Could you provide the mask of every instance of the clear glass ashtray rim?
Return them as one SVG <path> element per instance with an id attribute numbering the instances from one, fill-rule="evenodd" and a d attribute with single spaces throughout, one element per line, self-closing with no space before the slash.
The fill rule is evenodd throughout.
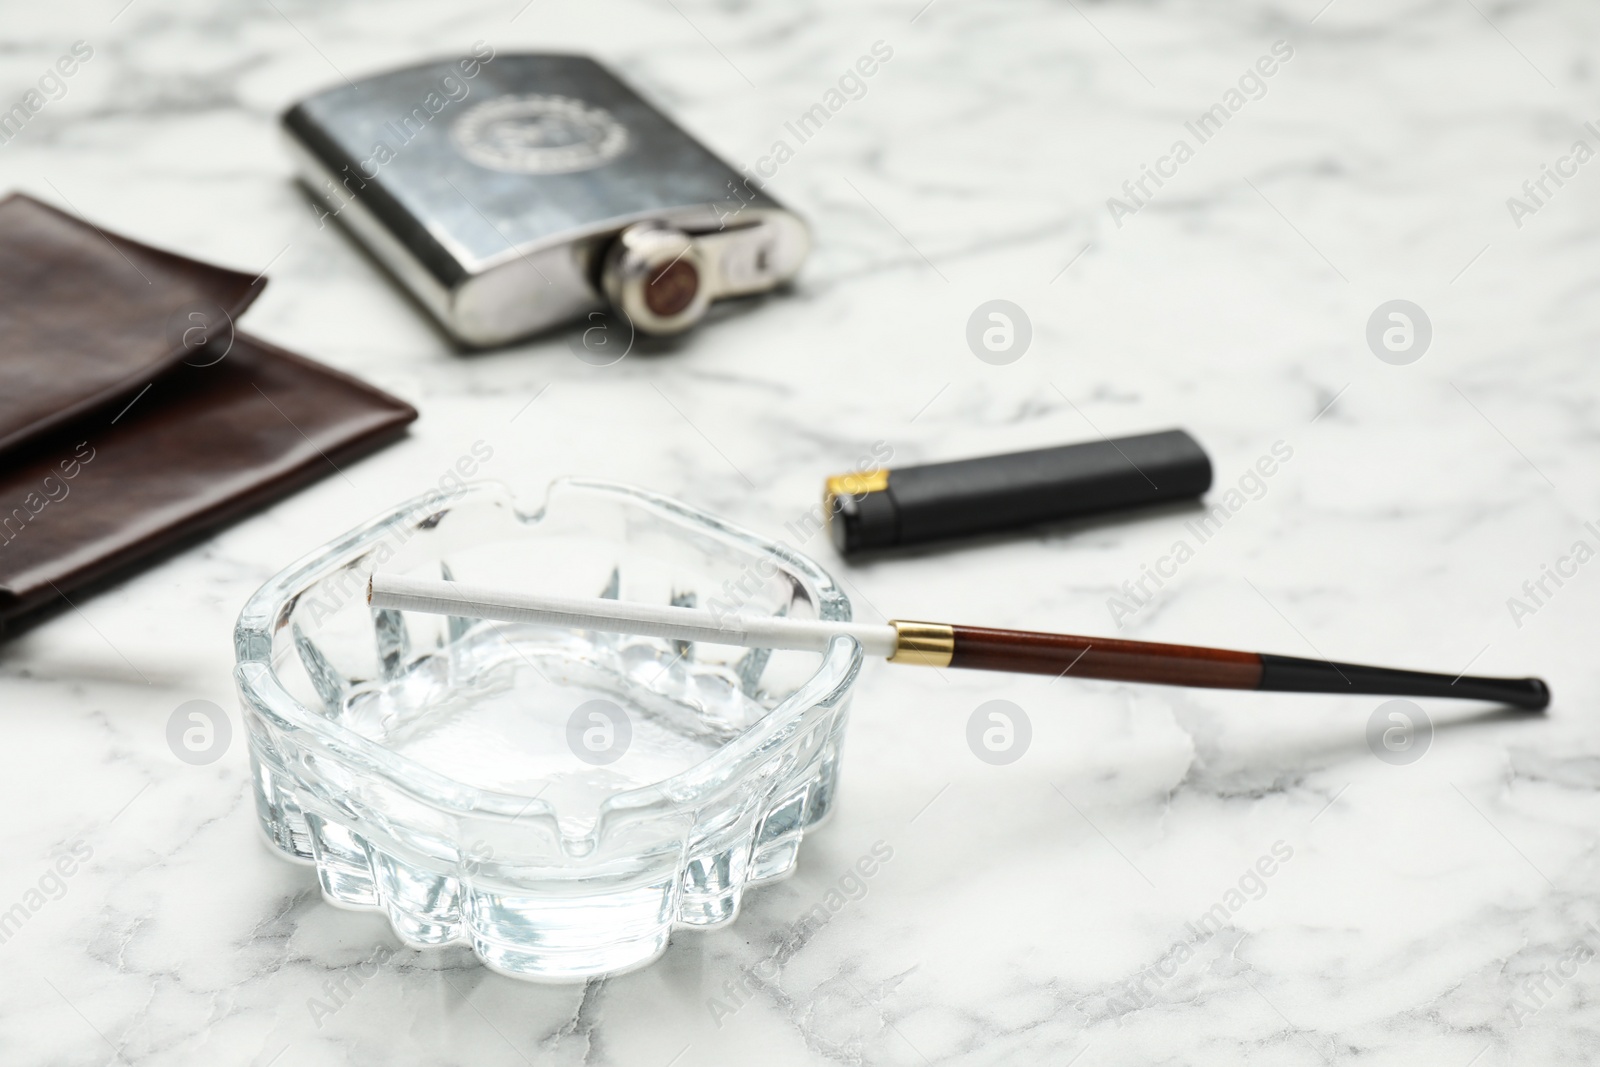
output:
<path id="1" fill-rule="evenodd" d="M 539 797 L 475 787 L 433 770 L 303 706 L 278 679 L 273 662 L 274 630 L 279 618 L 314 580 L 341 568 L 402 526 L 419 525 L 438 512 L 477 497 L 504 500 L 517 521 L 531 526 L 543 520 L 553 500 L 565 489 L 614 495 L 676 523 L 690 525 L 808 580 L 818 591 L 818 618 L 848 622 L 852 615 L 850 599 L 821 566 L 799 552 L 680 501 L 635 486 L 603 480 L 566 477 L 552 481 L 538 509 L 525 510 L 510 487 L 499 481 L 479 480 L 447 493 L 434 490 L 416 497 L 305 554 L 267 581 L 248 599 L 235 626 L 235 681 L 251 709 L 269 717 L 280 730 L 306 732 L 333 757 L 378 776 L 418 802 L 457 815 L 505 815 L 514 818 L 550 811 Z M 764 755 L 807 727 L 812 718 L 846 699 L 864 661 L 860 644 L 846 635 L 833 639 L 811 677 L 757 722 L 702 761 L 668 778 L 609 796 L 601 805 L 604 822 L 625 810 L 691 806 L 762 764 Z"/>

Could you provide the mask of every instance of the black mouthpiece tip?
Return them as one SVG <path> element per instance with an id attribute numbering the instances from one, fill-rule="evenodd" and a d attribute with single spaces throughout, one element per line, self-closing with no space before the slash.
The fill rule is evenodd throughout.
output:
<path id="1" fill-rule="evenodd" d="M 1551 698 L 1551 693 L 1548 685 L 1542 678 L 1531 677 L 1523 680 L 1529 692 L 1528 699 L 1518 705 L 1525 710 L 1536 712 L 1543 712 L 1548 708 Z"/>

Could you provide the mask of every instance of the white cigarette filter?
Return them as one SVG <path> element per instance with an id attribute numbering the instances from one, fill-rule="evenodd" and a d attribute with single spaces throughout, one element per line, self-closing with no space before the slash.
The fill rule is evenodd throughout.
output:
<path id="1" fill-rule="evenodd" d="M 699 641 L 737 646 L 822 652 L 836 635 L 852 636 L 869 656 L 894 656 L 900 638 L 893 625 L 807 620 L 768 616 L 724 615 L 699 609 L 595 598 L 567 598 L 503 590 L 481 585 L 380 574 L 371 576 L 367 598 L 373 607 L 566 628 Z"/>

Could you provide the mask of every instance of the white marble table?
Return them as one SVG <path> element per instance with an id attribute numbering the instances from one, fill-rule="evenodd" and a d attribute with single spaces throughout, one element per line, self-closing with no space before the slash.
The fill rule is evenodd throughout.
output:
<path id="1" fill-rule="evenodd" d="M 1593 49 L 1600 13 L 1583 3 L 1266 2 L 1221 11 L 1157 2 L 788 4 L 470 2 L 466 3 L 7 2 L 0 101 L 7 108 L 77 39 L 95 54 L 0 153 L 0 186 L 25 189 L 134 237 L 273 278 L 244 327 L 403 394 L 423 411 L 410 437 L 1 647 L 3 863 L 0 910 L 33 901 L 0 948 L 0 1060 L 8 1064 L 612 1064 L 1325 1063 L 1493 1065 L 1586 1063 L 1600 1031 L 1595 617 L 1600 563 L 1588 563 L 1517 614 L 1508 602 L 1592 534 L 1597 499 L 1600 165 L 1570 158 L 1574 140 L 1597 149 Z M 429 485 L 477 440 L 494 448 L 483 473 L 531 493 L 563 472 L 625 480 L 679 496 L 774 536 L 881 439 L 902 463 L 1184 425 L 1213 452 L 1220 493 L 1281 441 L 1293 456 L 1117 630 L 1108 602 L 1185 536 L 1181 510 L 847 568 L 819 538 L 805 546 L 851 584 L 861 617 L 901 614 L 1550 678 L 1557 700 L 1543 719 L 1431 702 L 1432 746 L 1414 763 L 1385 763 L 1365 740 L 1378 700 L 1200 692 L 978 674 L 869 670 L 857 693 L 838 815 L 807 841 L 796 877 L 754 894 L 731 929 L 679 935 L 659 964 L 575 988 L 528 985 L 488 973 L 461 950 L 372 956 L 393 940 L 383 920 L 327 906 L 307 870 L 280 862 L 257 838 L 242 741 L 207 767 L 180 763 L 165 741 L 173 709 L 196 698 L 233 708 L 230 629 L 246 595 L 293 556 Z M 594 51 L 731 160 L 753 164 L 877 40 L 894 56 L 773 178 L 773 191 L 813 221 L 818 245 L 793 294 L 722 315 L 671 353 L 590 367 L 561 338 L 462 357 L 296 192 L 273 123 L 287 101 L 332 82 L 482 41 L 501 49 Z M 964 341 L 968 314 L 995 297 L 1026 309 L 1032 347 L 1009 366 L 980 362 Z M 968 716 L 994 698 L 1025 708 L 1034 734 L 1022 759 L 991 767 L 966 746 Z M 1392 298 L 1423 307 L 1434 335 L 1422 359 L 1391 366 L 1368 349 L 1367 318 Z M 894 857 L 802 945 L 783 937 L 880 840 Z M 1293 52 L 1233 114 L 1203 141 L 1188 128 L 1282 40 Z M 1130 199 L 1146 164 L 1170 175 Z M 351 990 L 327 1015 L 327 982 Z"/>

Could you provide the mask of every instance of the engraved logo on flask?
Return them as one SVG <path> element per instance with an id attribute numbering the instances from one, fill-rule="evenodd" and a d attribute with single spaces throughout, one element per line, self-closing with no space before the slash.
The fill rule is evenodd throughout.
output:
<path id="1" fill-rule="evenodd" d="M 452 142 L 465 158 L 483 167 L 506 172 L 530 174 L 562 174 L 592 169 L 613 161 L 629 147 L 628 130 L 607 111 L 571 97 L 538 94 L 504 96 L 478 104 L 461 115 L 451 130 Z"/>

